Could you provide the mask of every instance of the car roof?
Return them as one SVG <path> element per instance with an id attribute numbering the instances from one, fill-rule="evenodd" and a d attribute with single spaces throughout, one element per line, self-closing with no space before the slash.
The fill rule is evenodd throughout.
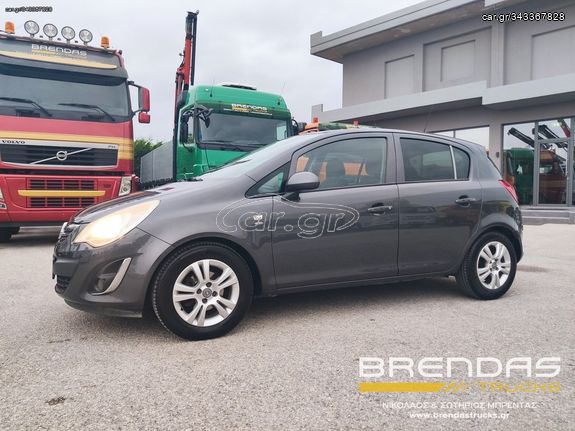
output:
<path id="1" fill-rule="evenodd" d="M 314 136 L 320 136 L 323 138 L 332 136 L 345 135 L 367 134 L 372 133 L 395 133 L 417 135 L 424 137 L 446 140 L 459 144 L 476 151 L 485 151 L 485 147 L 483 145 L 469 141 L 457 138 L 426 132 L 421 132 L 387 128 L 365 127 L 361 126 L 357 128 L 351 129 L 325 130 L 301 136 L 309 136 L 310 138 Z"/>

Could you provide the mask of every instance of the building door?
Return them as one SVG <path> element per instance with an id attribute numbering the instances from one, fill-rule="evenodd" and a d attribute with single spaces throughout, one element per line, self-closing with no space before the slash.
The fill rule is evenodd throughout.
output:
<path id="1" fill-rule="evenodd" d="M 535 142 L 536 146 L 535 157 L 534 187 L 538 205 L 567 205 L 572 204 L 573 162 L 573 154 L 572 119 L 567 118 L 547 121 L 537 122 L 535 126 Z"/>

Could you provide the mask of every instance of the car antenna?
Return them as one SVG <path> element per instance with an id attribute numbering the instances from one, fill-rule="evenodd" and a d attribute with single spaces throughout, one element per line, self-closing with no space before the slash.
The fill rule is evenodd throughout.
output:
<path id="1" fill-rule="evenodd" d="M 283 96 L 284 91 L 287 83 L 287 81 L 284 81 L 282 88 L 280 92 L 280 98 L 278 98 L 277 104 L 278 106 L 281 105 L 281 99 Z"/>

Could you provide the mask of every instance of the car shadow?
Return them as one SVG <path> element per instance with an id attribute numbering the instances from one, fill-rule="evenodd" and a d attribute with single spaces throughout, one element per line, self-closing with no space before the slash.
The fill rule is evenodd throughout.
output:
<path id="1" fill-rule="evenodd" d="M 21 228 L 21 231 L 17 234 L 13 235 L 10 241 L 6 243 L 0 243 L 0 249 L 22 248 L 31 246 L 46 245 L 54 245 L 57 241 L 60 229 L 60 227 L 46 227 L 44 228 L 38 227 L 32 228 Z"/>
<path id="2" fill-rule="evenodd" d="M 281 312 L 283 317 L 288 318 L 292 315 L 316 311 L 320 308 L 324 310 L 332 308 L 340 311 L 351 306 L 372 306 L 385 305 L 390 306 L 415 300 L 432 301 L 439 298 L 465 298 L 453 277 L 436 277 L 420 280 L 347 288 L 334 289 L 297 293 L 269 298 L 260 298 L 255 300 L 249 314 L 252 319 L 262 319 L 271 318 Z"/>
<path id="3" fill-rule="evenodd" d="M 320 309 L 327 314 L 336 313 L 340 316 L 342 312 L 356 313 L 357 307 L 370 307 L 397 306 L 414 301 L 432 302 L 438 299 L 466 299 L 465 295 L 461 292 L 453 278 L 439 277 L 414 281 L 363 287 L 336 289 L 297 293 L 269 298 L 259 298 L 255 299 L 243 323 L 229 335 L 241 333 L 245 336 L 261 327 L 266 327 L 280 320 L 287 322 L 306 314 L 313 315 Z M 142 319 L 121 318 L 97 315 L 78 311 L 74 312 L 70 326 L 80 330 L 84 339 L 111 338 L 118 338 L 142 341 L 152 339 L 156 342 L 185 341 L 169 333 L 157 319 L 151 309 L 147 309 Z"/>

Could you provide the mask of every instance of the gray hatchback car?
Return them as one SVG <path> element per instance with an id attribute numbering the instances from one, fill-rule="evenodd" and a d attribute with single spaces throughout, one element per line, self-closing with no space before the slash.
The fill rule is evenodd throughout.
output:
<path id="1" fill-rule="evenodd" d="M 150 305 L 163 325 L 172 332 L 187 339 L 205 339 L 223 335 L 235 327 L 246 313 L 254 296 L 271 296 L 308 290 L 369 285 L 435 276 L 455 276 L 463 289 L 479 299 L 496 299 L 511 287 L 522 252 L 522 219 L 514 189 L 504 181 L 482 146 L 436 135 L 381 129 L 356 129 L 352 131 L 323 132 L 290 138 L 249 153 L 225 166 L 195 178 L 123 197 L 85 209 L 64 225 L 54 251 L 53 272 L 57 279 L 55 290 L 72 307 L 115 316 L 139 316 Z"/>

